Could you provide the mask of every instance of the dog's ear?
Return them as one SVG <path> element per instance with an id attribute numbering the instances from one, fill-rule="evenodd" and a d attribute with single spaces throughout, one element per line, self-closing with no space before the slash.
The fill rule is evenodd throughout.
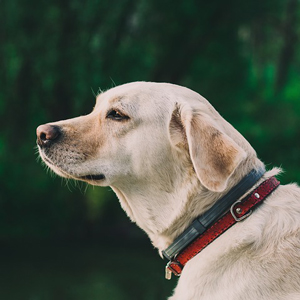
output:
<path id="1" fill-rule="evenodd" d="M 193 112 L 189 109 L 184 112 L 176 108 L 173 113 L 171 121 L 170 132 L 173 132 L 173 136 L 178 139 L 180 133 L 182 137 L 184 137 L 188 147 L 190 157 L 195 171 L 200 182 L 209 190 L 217 192 L 221 192 L 225 190 L 227 186 L 228 180 L 242 160 L 246 158 L 246 152 L 221 130 L 213 119 L 206 114 L 199 112 Z"/>

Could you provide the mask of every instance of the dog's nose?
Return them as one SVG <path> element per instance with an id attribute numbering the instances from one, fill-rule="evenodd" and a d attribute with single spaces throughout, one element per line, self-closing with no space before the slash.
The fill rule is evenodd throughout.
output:
<path id="1" fill-rule="evenodd" d="M 36 131 L 37 135 L 37 142 L 39 146 L 43 147 L 48 146 L 60 136 L 61 132 L 59 127 L 57 126 L 46 124 L 44 125 L 40 125 L 37 129 Z"/>

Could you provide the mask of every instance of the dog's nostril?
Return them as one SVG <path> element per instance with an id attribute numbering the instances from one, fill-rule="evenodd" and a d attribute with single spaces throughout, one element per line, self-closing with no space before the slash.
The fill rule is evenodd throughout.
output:
<path id="1" fill-rule="evenodd" d="M 40 139 L 44 141 L 44 140 L 48 139 L 46 137 L 46 134 L 45 133 L 41 133 L 40 138 Z"/>
<path id="2" fill-rule="evenodd" d="M 37 129 L 37 141 L 39 145 L 40 146 L 44 146 L 48 145 L 59 137 L 61 133 L 60 128 L 57 126 L 47 124 L 45 125 L 40 125 Z"/>

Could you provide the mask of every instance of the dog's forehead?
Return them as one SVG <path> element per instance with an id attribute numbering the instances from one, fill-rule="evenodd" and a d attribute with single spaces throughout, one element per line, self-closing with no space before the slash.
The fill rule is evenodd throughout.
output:
<path id="1" fill-rule="evenodd" d="M 169 107 L 173 107 L 174 101 L 174 97 L 172 97 L 172 91 L 170 88 L 171 85 L 166 84 L 162 84 L 143 82 L 135 82 L 133 83 L 127 84 L 115 87 L 97 96 L 97 107 L 106 108 L 118 106 L 135 110 L 147 110 L 151 108 L 153 110 L 167 109 Z"/>

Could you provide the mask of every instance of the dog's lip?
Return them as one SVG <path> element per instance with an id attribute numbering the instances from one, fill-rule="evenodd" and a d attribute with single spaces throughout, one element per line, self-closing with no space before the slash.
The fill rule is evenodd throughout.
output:
<path id="1" fill-rule="evenodd" d="M 51 165 L 54 166 L 56 166 L 52 161 L 44 152 L 45 151 L 40 151 L 40 156 L 44 162 L 46 162 Z"/>
<path id="2" fill-rule="evenodd" d="M 102 174 L 88 174 L 90 175 L 86 175 L 79 177 L 82 179 L 87 180 L 91 180 L 96 181 L 105 179 L 105 176 Z"/>

